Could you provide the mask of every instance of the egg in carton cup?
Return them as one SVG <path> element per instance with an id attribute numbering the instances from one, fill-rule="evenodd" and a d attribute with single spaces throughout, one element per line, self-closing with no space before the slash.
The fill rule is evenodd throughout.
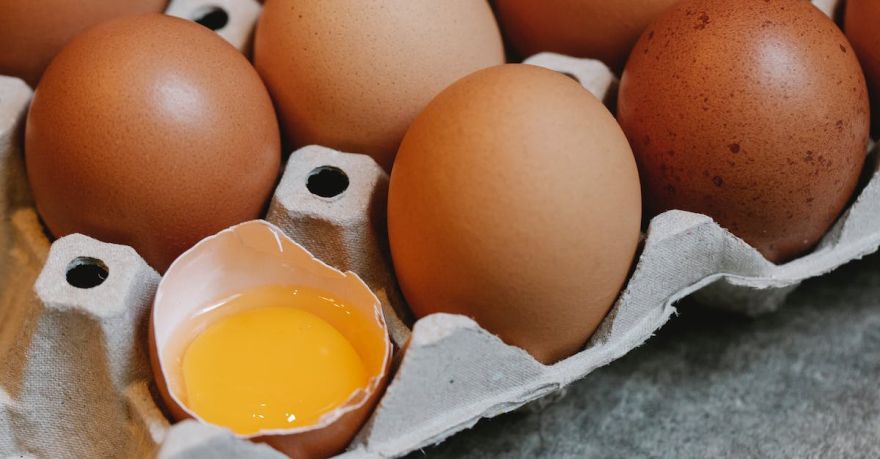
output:
<path id="1" fill-rule="evenodd" d="M 268 219 L 312 253 L 337 268 L 357 272 L 372 289 L 389 294 L 382 307 L 391 337 L 397 345 L 398 366 L 378 406 L 343 457 L 396 457 L 441 441 L 487 417 L 492 417 L 554 393 L 643 343 L 675 313 L 674 302 L 695 293 L 711 303 L 751 315 L 774 310 L 798 283 L 873 252 L 880 244 L 880 183 L 870 162 L 871 179 L 813 252 L 778 266 L 704 215 L 672 210 L 653 218 L 648 228 L 636 266 L 617 302 L 583 350 L 551 366 L 540 364 L 523 350 L 507 345 L 467 317 L 445 314 L 428 315 L 411 326 L 389 265 L 382 216 L 388 177 L 369 157 L 312 146 L 293 154 L 271 204 Z M 18 79 L 0 78 L 0 282 L 0 454 L 48 457 L 284 457 L 266 444 L 248 442 L 224 429 L 193 420 L 171 424 L 156 402 L 159 398 L 150 369 L 147 345 L 149 314 L 160 278 L 131 248 L 104 243 L 76 234 L 51 243 L 41 229 L 27 186 L 19 146 L 31 90 Z M 617 83 L 613 73 L 595 61 L 542 53 L 526 61 L 572 76 L 603 100 Z"/>

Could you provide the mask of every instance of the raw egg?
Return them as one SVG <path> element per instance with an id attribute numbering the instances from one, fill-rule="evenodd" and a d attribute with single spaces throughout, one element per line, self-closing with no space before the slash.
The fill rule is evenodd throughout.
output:
<path id="1" fill-rule="evenodd" d="M 417 317 L 439 312 L 467 315 L 509 344 L 519 346 L 543 363 L 553 363 L 580 350 L 610 309 L 626 279 L 639 240 L 641 211 L 639 179 L 632 152 L 620 127 L 599 100 L 573 80 L 561 74 L 531 65 L 511 64 L 478 71 L 452 85 L 435 98 L 413 123 L 402 143 L 390 180 L 388 212 L 389 239 L 395 268 L 404 295 Z"/>
<path id="2" fill-rule="evenodd" d="M 496 0 L 496 6 L 503 31 L 513 48 L 524 58 L 540 52 L 548 51 L 574 56 L 601 60 L 613 69 L 620 70 L 640 35 L 650 22 L 679 0 Z"/>
<path id="3" fill-rule="evenodd" d="M 131 245 L 153 267 L 162 272 L 178 255 L 204 237 L 236 223 L 260 217 L 276 182 L 280 165 L 280 134 L 271 100 L 259 76 L 244 56 L 210 30 L 189 21 L 157 14 L 120 18 L 92 28 L 68 44 L 51 63 L 36 91 L 27 121 L 25 147 L 26 165 L 37 208 L 49 230 L 57 237 L 79 232 L 107 242 Z"/>
<path id="4" fill-rule="evenodd" d="M 802 0 L 687 0 L 675 6 L 647 29 L 631 55 L 621 80 L 617 115 L 636 155 L 651 214 L 676 208 L 705 214 L 761 252 L 771 262 L 785 262 L 811 249 L 827 231 L 852 196 L 864 162 L 870 122 L 866 83 L 850 43 L 834 23 L 810 3 Z"/>
<path id="5" fill-rule="evenodd" d="M 379 300 L 356 274 L 339 272 L 316 259 L 276 227 L 264 221 L 252 221 L 231 227 L 198 243 L 174 262 L 158 286 L 151 321 L 151 358 L 161 394 L 173 416 L 179 420 L 190 418 L 232 430 L 239 437 L 267 443 L 292 457 L 328 457 L 343 450 L 364 423 L 385 387 L 392 349 Z"/>
<path id="6" fill-rule="evenodd" d="M 350 306 L 334 299 L 332 294 L 297 285 L 277 286 L 260 287 L 236 294 L 191 319 L 193 323 L 181 328 L 179 340 L 185 348 L 177 353 L 175 362 L 181 371 L 179 392 L 181 401 L 208 422 L 225 426 L 237 433 L 246 435 L 268 430 L 314 426 L 326 412 L 343 404 L 353 392 L 366 386 L 367 374 L 363 362 L 351 343 L 334 327 L 317 315 L 307 311 L 312 308 L 337 308 L 350 315 Z M 205 328 L 196 335 L 191 332 L 200 328 Z"/>
<path id="7" fill-rule="evenodd" d="M 168 0 L 127 0 L 123 1 L 93 0 L 72 1 L 68 0 L 0 0 L 0 64 L 0 74 L 18 77 L 35 87 L 42 73 L 51 60 L 69 40 L 87 28 L 116 17 L 127 15 L 155 12 L 162 12 Z"/>
<path id="8" fill-rule="evenodd" d="M 880 3 L 876 0 L 847 0 L 845 9 L 845 31 L 859 59 L 866 74 L 875 102 L 880 101 Z"/>
<path id="9" fill-rule="evenodd" d="M 254 62 L 273 96 L 288 140 L 297 146 L 318 144 L 349 152 L 369 154 L 382 166 L 389 170 L 400 142 L 410 123 L 433 97 L 452 82 L 476 70 L 503 63 L 504 55 L 501 37 L 490 7 L 485 0 L 387 0 L 379 2 L 364 2 L 360 0 L 317 1 L 307 0 L 268 0 L 265 6 L 255 34 Z"/>

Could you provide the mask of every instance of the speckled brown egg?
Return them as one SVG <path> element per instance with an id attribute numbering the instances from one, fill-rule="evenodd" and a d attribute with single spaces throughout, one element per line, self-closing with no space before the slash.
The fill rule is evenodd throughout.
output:
<path id="1" fill-rule="evenodd" d="M 133 246 L 159 272 L 194 243 L 231 225 L 259 217 L 274 187 L 280 166 L 280 135 L 271 100 L 256 71 L 238 51 L 205 27 L 177 18 L 155 14 L 115 19 L 79 35 L 56 56 L 37 88 L 27 120 L 25 142 L 26 167 L 38 210 L 49 230 L 57 237 L 79 232 L 104 241 Z"/>
<path id="2" fill-rule="evenodd" d="M 154 12 L 162 12 L 168 0 L 81 0 L 77 1 L 63 0 L 0 0 L 0 74 L 18 77 L 35 86 L 44 70 L 56 53 L 73 37 L 87 28 L 113 18 L 126 15 Z"/>
<path id="3" fill-rule="evenodd" d="M 479 71 L 455 83 L 436 97 L 414 122 L 403 141 L 391 175 L 388 209 L 389 236 L 394 265 L 403 292 L 416 317 L 441 312 L 467 315 L 508 343 L 525 349 L 539 361 L 550 364 L 579 351 L 604 318 L 625 282 L 639 239 L 641 202 L 637 168 L 624 134 L 602 103 L 569 77 L 538 67 L 513 63 Z"/>
<path id="4" fill-rule="evenodd" d="M 499 20 L 506 37 L 514 49 L 523 57 L 546 51 L 601 60 L 615 70 L 620 70 L 640 35 L 650 22 L 679 0 L 497 0 L 496 4 Z"/>
<path id="5" fill-rule="evenodd" d="M 845 17 L 845 31 L 859 59 L 866 74 L 875 103 L 880 103 L 880 1 L 874 0 L 848 0 L 846 4 Z"/>
<path id="6" fill-rule="evenodd" d="M 318 144 L 345 151 L 368 154 L 389 170 L 399 144 L 410 123 L 435 95 L 454 81 L 476 70 L 505 62 L 502 41 L 490 7 L 485 0 L 390 0 L 367 2 L 360 0 L 315 1 L 311 0 L 267 0 L 255 36 L 254 63 L 269 88 L 278 109 L 284 133 L 295 146 Z"/>
<path id="7" fill-rule="evenodd" d="M 800 0 L 684 0 L 648 28 L 633 51 L 622 78 L 617 116 L 635 151 L 648 205 L 654 214 L 674 208 L 707 214 L 774 262 L 785 262 L 812 248 L 829 228 L 851 197 L 864 162 L 869 125 L 869 111 L 866 85 L 852 47 L 836 25 L 808 2 Z"/>

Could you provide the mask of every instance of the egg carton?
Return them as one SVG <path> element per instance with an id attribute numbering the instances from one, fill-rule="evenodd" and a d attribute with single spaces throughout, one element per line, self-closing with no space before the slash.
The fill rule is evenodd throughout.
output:
<path id="1" fill-rule="evenodd" d="M 195 21 L 211 29 L 243 53 L 249 53 L 252 42 L 254 29 L 262 10 L 262 4 L 256 0 L 171 0 L 166 9 L 165 14 Z"/>
<path id="2" fill-rule="evenodd" d="M 759 253 L 703 215 L 673 210 L 652 219 L 633 273 L 615 305 L 583 351 L 552 366 L 541 365 L 522 350 L 507 345 L 466 316 L 433 314 L 413 323 L 397 290 L 388 255 L 383 215 L 389 177 L 367 157 L 311 145 L 292 154 L 266 216 L 314 254 L 340 269 L 358 272 L 371 287 L 385 294 L 385 312 L 397 350 L 397 370 L 375 412 L 342 458 L 393 458 L 438 442 L 484 418 L 501 414 L 552 394 L 640 345 L 675 313 L 674 302 L 695 292 L 711 303 L 752 315 L 777 309 L 787 293 L 805 279 L 822 275 L 849 261 L 876 251 L 880 243 L 880 178 L 875 174 L 813 253 L 783 265 L 770 264 Z M 216 457 L 279 458 L 284 456 L 267 446 L 240 440 L 227 430 L 189 420 L 171 425 L 158 405 L 146 348 L 147 318 L 159 277 L 132 249 L 73 234 L 50 243 L 39 221 L 27 184 L 20 148 L 25 114 L 32 92 L 21 80 L 0 77 L 0 452 L 0 456 L 55 457 L 148 457 L 169 458 Z M 569 74 L 602 99 L 614 92 L 615 76 L 598 62 L 542 53 L 527 62 Z"/>

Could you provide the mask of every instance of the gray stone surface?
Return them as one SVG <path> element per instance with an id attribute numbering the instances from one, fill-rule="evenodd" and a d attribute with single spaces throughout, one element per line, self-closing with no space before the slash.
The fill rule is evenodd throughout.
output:
<path id="1" fill-rule="evenodd" d="M 777 313 L 752 319 L 690 303 L 680 304 L 680 313 L 646 344 L 573 385 L 566 397 L 541 412 L 522 411 L 487 420 L 436 447 L 412 454 L 411 458 L 503 457 L 507 458 L 616 457 L 880 457 L 880 309 L 880 257 L 873 256 L 846 266 L 823 278 L 809 281 L 791 295 L 785 307 Z"/>

